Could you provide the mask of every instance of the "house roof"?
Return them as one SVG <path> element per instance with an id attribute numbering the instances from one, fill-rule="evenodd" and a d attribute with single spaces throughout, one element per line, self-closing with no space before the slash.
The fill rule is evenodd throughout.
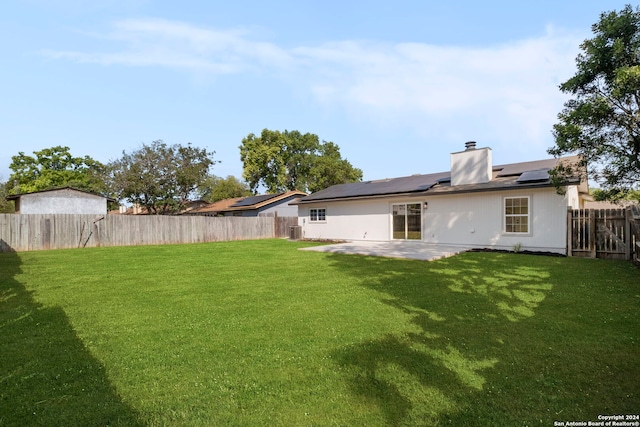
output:
<path id="1" fill-rule="evenodd" d="M 55 188 L 45 190 L 41 190 L 27 193 L 21 193 L 7 196 L 5 200 L 16 200 L 23 196 L 37 194 L 53 192 L 64 191 L 64 190 L 77 192 L 82 193 L 93 196 L 98 197 L 104 198 L 111 202 L 116 202 L 116 200 L 99 194 L 83 190 L 81 190 L 68 186 L 63 187 Z"/>
<path id="2" fill-rule="evenodd" d="M 450 172 L 443 172 L 434 174 L 420 175 L 414 175 L 405 177 L 386 179 L 335 185 L 314 193 L 300 200 L 296 203 L 303 203 L 311 201 L 333 199 L 339 199 L 357 197 L 397 194 L 420 192 L 428 190 L 437 184 L 442 180 L 450 179 Z"/>
<path id="3" fill-rule="evenodd" d="M 575 162 L 578 158 L 574 156 L 560 159 L 551 159 L 500 165 L 493 166 L 493 178 L 487 183 L 451 186 L 451 171 L 395 178 L 336 185 L 314 193 L 292 204 L 302 204 L 323 201 L 359 198 L 371 198 L 398 195 L 438 194 L 500 190 L 520 188 L 545 187 L 552 185 L 548 172 L 561 161 Z M 578 178 L 570 183 L 580 183 Z"/>
<path id="4" fill-rule="evenodd" d="M 219 212 L 224 211 L 237 202 L 245 198 L 246 197 L 236 197 L 238 198 L 233 198 L 221 200 L 213 203 L 211 203 L 205 206 L 190 210 L 188 213 L 191 214 Z"/>
<path id="5" fill-rule="evenodd" d="M 307 193 L 296 190 L 273 194 L 268 194 L 244 197 L 234 198 L 222 200 L 197 209 L 194 209 L 189 212 L 194 214 L 203 213 L 219 212 L 242 211 L 259 209 L 266 206 L 285 200 L 293 196 L 298 196 L 302 197 L 307 196 Z"/>
<path id="6" fill-rule="evenodd" d="M 501 177 L 520 175 L 526 172 L 538 170 L 543 170 L 547 171 L 555 167 L 559 160 L 567 161 L 565 160 L 575 161 L 579 158 L 575 157 L 568 157 L 560 159 L 553 158 L 549 159 L 516 163 L 493 166 L 493 170 L 498 172 L 496 176 Z M 548 178 L 548 173 L 545 177 Z"/>
<path id="7" fill-rule="evenodd" d="M 244 198 L 229 206 L 230 207 L 224 211 L 238 211 L 259 209 L 297 195 L 301 197 L 307 196 L 307 193 L 298 190 L 289 191 L 275 194 L 270 194 L 251 196 Z"/>

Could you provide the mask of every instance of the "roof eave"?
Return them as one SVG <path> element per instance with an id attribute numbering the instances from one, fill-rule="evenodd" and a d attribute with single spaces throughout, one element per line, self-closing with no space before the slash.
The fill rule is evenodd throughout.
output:
<path id="1" fill-rule="evenodd" d="M 477 193 L 485 192 L 508 191 L 524 189 L 545 188 L 553 187 L 554 185 L 548 182 L 545 183 L 542 182 L 538 183 L 534 183 L 511 185 L 488 187 L 470 187 L 464 188 L 464 186 L 457 186 L 462 188 L 447 187 L 447 189 L 431 191 L 429 195 L 447 195 L 454 194 Z"/>
<path id="2" fill-rule="evenodd" d="M 295 202 L 290 203 L 290 205 L 297 205 L 317 203 L 337 201 L 365 200 L 372 199 L 377 199 L 391 197 L 400 197 L 417 196 L 425 194 L 429 191 L 427 190 L 422 190 L 418 192 L 387 193 L 372 195 L 354 196 L 342 197 L 328 198 L 316 199 L 305 201 L 304 198 L 299 200 Z"/>

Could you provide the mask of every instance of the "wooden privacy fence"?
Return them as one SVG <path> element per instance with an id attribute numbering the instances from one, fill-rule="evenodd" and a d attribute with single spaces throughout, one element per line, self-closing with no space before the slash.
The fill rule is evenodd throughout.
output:
<path id="1" fill-rule="evenodd" d="M 614 259 L 637 260 L 640 256 L 639 250 L 640 238 L 640 216 L 631 208 L 625 209 L 587 209 L 569 210 L 568 215 L 568 256 Z"/>
<path id="2" fill-rule="evenodd" d="M 297 217 L 217 217 L 195 216 L 170 216 L 88 215 L 0 214 L 0 252 L 106 246 L 121 246 L 190 243 L 289 237 L 290 227 L 298 224 Z"/>

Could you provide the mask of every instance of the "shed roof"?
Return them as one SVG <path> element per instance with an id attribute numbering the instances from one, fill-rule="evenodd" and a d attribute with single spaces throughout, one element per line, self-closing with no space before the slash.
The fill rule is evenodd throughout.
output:
<path id="1" fill-rule="evenodd" d="M 56 192 L 67 192 L 71 191 L 81 193 L 92 196 L 97 197 L 103 198 L 111 202 L 116 202 L 116 200 L 99 194 L 75 188 L 68 186 L 63 187 L 55 188 L 45 190 L 41 190 L 32 192 L 24 193 L 20 193 L 7 196 L 5 200 L 16 200 L 23 196 L 27 196 L 37 194 Z"/>

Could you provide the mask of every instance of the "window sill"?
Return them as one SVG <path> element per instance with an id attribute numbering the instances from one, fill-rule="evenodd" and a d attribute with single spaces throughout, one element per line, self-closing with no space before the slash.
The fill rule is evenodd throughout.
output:
<path id="1" fill-rule="evenodd" d="M 504 236 L 524 237 L 533 237 L 533 233 L 529 232 L 523 233 L 513 232 L 509 232 L 503 231 L 502 234 Z"/>

